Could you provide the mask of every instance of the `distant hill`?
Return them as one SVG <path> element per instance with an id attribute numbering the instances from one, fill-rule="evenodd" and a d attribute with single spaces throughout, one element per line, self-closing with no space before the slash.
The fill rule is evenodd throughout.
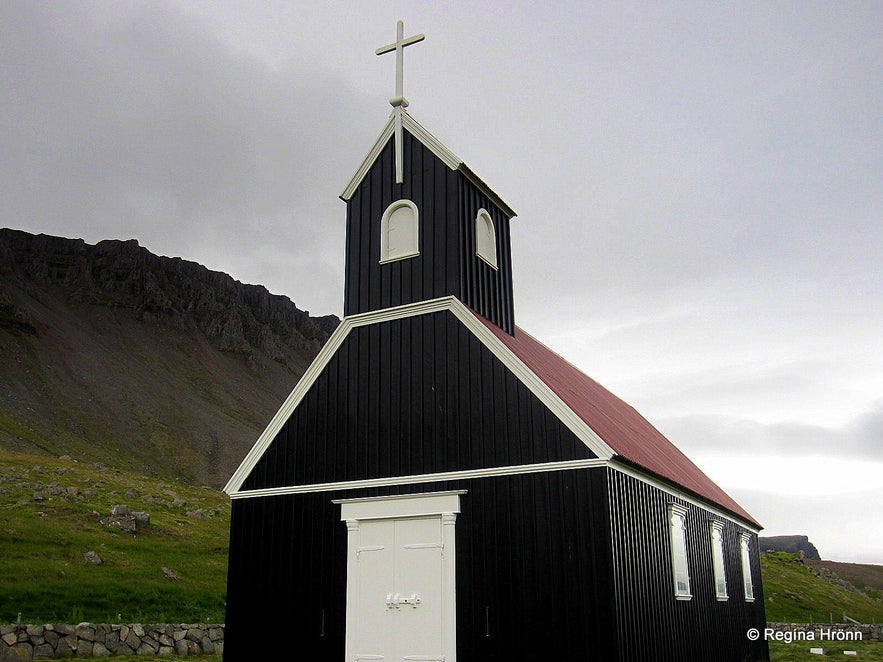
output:
<path id="1" fill-rule="evenodd" d="M 783 536 L 759 537 L 758 542 L 760 551 L 778 551 L 796 554 L 803 552 L 805 558 L 809 559 L 820 560 L 820 556 L 818 551 L 805 535 L 788 535 Z"/>
<path id="2" fill-rule="evenodd" d="M 0 447 L 18 451 L 70 457 L 166 478 L 181 479 L 217 487 L 222 486 L 338 323 L 336 316 L 312 317 L 284 296 L 272 295 L 263 286 L 242 284 L 227 275 L 181 259 L 155 256 L 135 241 L 103 241 L 94 246 L 81 241 L 0 228 Z"/>
<path id="3" fill-rule="evenodd" d="M 781 552 L 769 552 L 761 554 L 761 563 L 767 621 L 777 622 L 814 623 L 843 622 L 843 613 L 849 617 L 865 623 L 880 623 L 883 618 L 883 594 L 879 587 L 883 579 L 883 566 L 851 564 L 801 559 L 798 555 Z M 847 566 L 858 566 L 864 579 L 858 587 L 845 579 L 844 574 L 840 574 Z M 819 569 L 818 563 L 825 564 L 825 568 Z"/>
<path id="4" fill-rule="evenodd" d="M 813 572 L 829 581 L 843 586 L 851 590 L 861 591 L 879 599 L 883 599 L 883 566 L 879 565 L 850 563 L 821 560 L 806 560 L 805 565 Z"/>

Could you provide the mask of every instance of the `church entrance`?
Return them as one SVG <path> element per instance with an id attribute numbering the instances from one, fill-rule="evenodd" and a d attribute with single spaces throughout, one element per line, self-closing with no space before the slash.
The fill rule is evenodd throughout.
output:
<path id="1" fill-rule="evenodd" d="M 392 498 L 341 501 L 342 517 L 348 525 L 346 662 L 381 660 L 392 662 L 453 662 L 455 657 L 454 527 L 461 492 Z"/>

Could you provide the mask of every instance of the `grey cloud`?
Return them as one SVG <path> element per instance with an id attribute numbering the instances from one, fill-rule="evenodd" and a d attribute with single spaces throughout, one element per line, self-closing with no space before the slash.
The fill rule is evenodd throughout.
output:
<path id="1" fill-rule="evenodd" d="M 875 408 L 862 415 L 849 429 L 850 435 L 854 438 L 857 445 L 864 453 L 878 458 L 883 457 L 883 401 L 875 402 Z"/>
<path id="2" fill-rule="evenodd" d="M 695 415 L 663 418 L 658 421 L 659 428 L 689 455 L 722 452 L 753 455 L 759 457 L 764 455 L 811 456 L 827 456 L 845 459 L 880 459 L 883 442 L 883 406 L 878 405 L 877 409 L 842 427 L 832 428 L 796 422 L 763 423 L 752 420 L 714 415 Z"/>
<path id="3" fill-rule="evenodd" d="M 287 269 L 286 278 L 266 285 L 298 295 L 297 284 L 337 271 L 323 261 L 330 239 L 342 243 L 342 232 L 316 232 L 326 225 L 312 203 L 314 190 L 328 187 L 329 213 L 338 212 L 334 198 L 346 175 L 329 147 L 328 135 L 347 136 L 356 104 L 345 100 L 352 92 L 329 72 L 315 71 L 293 59 L 276 69 L 220 43 L 205 27 L 169 4 L 102 5 L 4 2 L 0 24 L 3 64 L 0 81 L 6 101 L 0 109 L 0 124 L 7 128 L 0 138 L 0 224 L 97 240 L 108 237 L 135 237 L 153 251 L 181 255 L 226 270 L 224 254 L 237 254 L 245 268 L 237 275 L 260 283 L 263 272 L 246 262 L 270 258 Z M 336 100 L 342 107 L 334 118 L 327 111 Z M 267 255 L 266 246 L 278 246 L 278 253 Z M 336 132 L 332 129 L 336 120 L 344 126 Z"/>
<path id="4" fill-rule="evenodd" d="M 773 485 L 766 490 L 730 490 L 730 494 L 765 527 L 761 535 L 808 535 L 811 542 L 816 545 L 823 559 L 860 563 L 883 564 L 883 531 L 874 517 L 869 517 L 869 504 L 878 503 L 883 499 L 883 489 L 879 488 L 858 494 L 810 497 L 775 494 Z"/>
<path id="5" fill-rule="evenodd" d="M 3 82 L 16 91 L 13 103 L 6 106 L 4 124 L 19 129 L 8 133 L 6 167 L 31 167 L 31 174 L 45 182 L 70 186 L 67 191 L 49 191 L 47 203 L 83 210 L 89 215 L 113 215 L 132 207 L 166 212 L 178 220 L 200 214 L 273 211 L 290 204 L 304 179 L 302 155 L 311 153 L 309 135 L 299 135 L 298 124 L 292 121 L 309 92 L 286 89 L 285 80 L 255 62 L 225 51 L 199 27 L 162 4 L 145 5 L 110 25 L 97 25 L 89 14 L 63 15 L 60 5 L 27 4 L 37 16 L 23 17 L 18 23 L 5 20 L 6 59 L 15 80 Z M 30 23 L 33 32 L 13 37 L 20 23 Z M 34 52 L 42 53 L 39 60 L 27 61 Z"/>

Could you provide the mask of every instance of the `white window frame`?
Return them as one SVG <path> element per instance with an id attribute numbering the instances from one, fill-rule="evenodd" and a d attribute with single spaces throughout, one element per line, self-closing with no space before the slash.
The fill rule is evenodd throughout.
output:
<path id="1" fill-rule="evenodd" d="M 746 602 L 752 602 L 755 600 L 754 596 L 752 574 L 751 574 L 750 551 L 750 535 L 743 532 L 740 536 L 740 548 L 744 593 Z"/>
<path id="2" fill-rule="evenodd" d="M 672 567 L 673 585 L 675 598 L 679 600 L 692 600 L 690 585 L 689 568 L 687 554 L 686 533 L 686 522 L 687 508 L 677 503 L 670 503 L 668 510 L 669 532 Z"/>
<path id="3" fill-rule="evenodd" d="M 494 269 L 498 269 L 496 233 L 492 217 L 483 207 L 478 212 L 475 221 L 475 229 L 476 255 Z"/>
<path id="4" fill-rule="evenodd" d="M 723 544 L 723 524 L 718 521 L 711 521 L 710 526 L 711 545 L 712 555 L 713 577 L 715 588 L 715 596 L 718 601 L 724 601 L 728 600 L 728 594 L 725 570 L 725 564 Z"/>
<path id="5" fill-rule="evenodd" d="M 419 212 L 415 203 L 407 199 L 400 199 L 390 204 L 383 213 L 380 226 L 380 257 L 379 262 L 382 264 L 418 256 L 419 252 Z M 391 246 L 389 244 L 389 228 L 390 220 L 394 213 L 402 208 L 410 209 L 413 222 L 413 240 L 403 247 L 402 251 L 394 255 L 390 255 Z"/>

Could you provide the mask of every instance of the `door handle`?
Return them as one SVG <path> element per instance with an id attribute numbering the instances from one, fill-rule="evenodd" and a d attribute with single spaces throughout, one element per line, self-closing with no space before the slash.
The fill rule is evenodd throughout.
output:
<path id="1" fill-rule="evenodd" d="M 398 593 L 394 594 L 388 593 L 386 597 L 386 605 L 387 609 L 400 609 L 402 605 L 409 605 L 415 608 L 423 601 L 416 593 L 413 593 L 409 596 L 403 596 Z"/>
<path id="2" fill-rule="evenodd" d="M 400 599 L 400 604 L 410 605 L 415 608 L 422 602 L 421 598 L 415 593 L 412 593 L 410 597 L 404 597 Z"/>

